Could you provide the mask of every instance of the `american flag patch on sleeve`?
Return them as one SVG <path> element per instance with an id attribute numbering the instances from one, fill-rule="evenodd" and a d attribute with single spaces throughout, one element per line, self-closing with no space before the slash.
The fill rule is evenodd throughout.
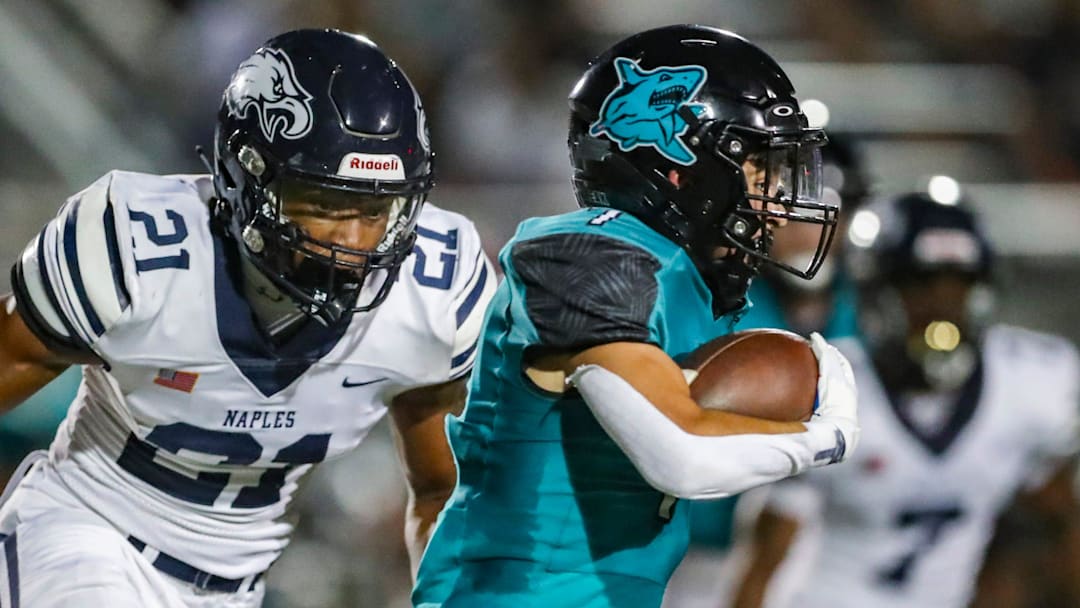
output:
<path id="1" fill-rule="evenodd" d="M 156 384 L 169 388 L 189 393 L 193 391 L 194 387 L 200 374 L 161 368 L 152 382 Z"/>

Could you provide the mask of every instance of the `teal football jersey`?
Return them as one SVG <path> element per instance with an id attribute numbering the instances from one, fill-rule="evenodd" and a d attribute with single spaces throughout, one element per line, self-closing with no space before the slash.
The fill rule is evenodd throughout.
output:
<path id="1" fill-rule="evenodd" d="M 774 284 L 764 278 L 760 278 L 754 281 L 748 293 L 748 298 L 752 305 L 748 307 L 740 317 L 735 329 L 740 330 L 760 328 L 770 328 L 793 329 L 780 302 L 780 297 Z M 820 330 L 823 336 L 829 340 L 858 335 L 855 286 L 847 276 L 839 276 L 830 288 L 833 299 L 833 305 L 825 324 Z"/>
<path id="2" fill-rule="evenodd" d="M 686 506 L 649 486 L 617 445 L 611 440 L 576 393 L 554 394 L 535 386 L 523 372 L 523 361 L 529 348 L 581 348 L 609 342 L 632 340 L 656 344 L 676 360 L 706 341 L 731 330 L 728 321 L 713 319 L 710 293 L 686 252 L 630 215 L 606 209 L 585 209 L 561 215 L 525 221 L 499 256 L 506 275 L 488 311 L 465 412 L 448 420 L 448 433 L 458 467 L 459 480 L 455 492 L 445 508 L 422 561 L 413 600 L 419 606 L 626 608 L 659 606 L 666 583 L 689 543 Z"/>

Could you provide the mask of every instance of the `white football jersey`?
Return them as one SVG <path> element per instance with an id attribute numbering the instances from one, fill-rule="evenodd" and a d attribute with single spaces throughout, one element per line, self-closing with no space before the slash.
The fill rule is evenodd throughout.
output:
<path id="1" fill-rule="evenodd" d="M 1063 339 L 1000 324 L 987 330 L 980 368 L 959 392 L 951 416 L 931 432 L 893 405 L 878 379 L 866 352 L 852 339 L 835 342 L 851 362 L 859 391 L 860 445 L 849 461 L 782 482 L 770 490 L 769 507 L 805 522 L 804 530 L 775 580 L 776 587 L 794 591 L 785 599 L 771 588 L 769 606 L 828 607 L 960 607 L 968 604 L 997 518 L 1020 488 L 1039 486 L 1062 460 L 1076 450 L 1080 372 L 1076 349 Z"/>
<path id="2" fill-rule="evenodd" d="M 213 189 L 208 176 L 157 176 L 114 171 L 71 199 L 24 252 L 16 270 L 16 293 L 26 321 L 50 346 L 92 350 L 106 365 L 84 366 L 84 381 L 51 448 L 49 464 L 33 486 L 76 499 L 124 533 L 200 569 L 227 578 L 243 578 L 266 570 L 286 545 L 293 528 L 285 513 L 299 482 L 312 465 L 354 448 L 384 414 L 393 397 L 409 389 L 462 377 L 470 370 L 483 317 L 497 280 L 472 225 L 465 217 L 426 204 L 419 218 L 418 241 L 384 304 L 371 312 L 355 314 L 348 325 L 334 330 L 310 321 L 283 346 L 275 346 L 261 335 L 242 293 L 235 245 L 210 231 L 207 201 Z"/>

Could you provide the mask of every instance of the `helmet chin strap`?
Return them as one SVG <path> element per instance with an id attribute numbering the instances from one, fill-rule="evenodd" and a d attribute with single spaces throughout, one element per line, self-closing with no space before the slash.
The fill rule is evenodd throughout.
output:
<path id="1" fill-rule="evenodd" d="M 332 325 L 341 320 L 354 307 L 363 284 L 349 283 L 347 271 L 343 269 L 335 270 L 305 257 L 289 274 L 292 283 L 310 294 L 317 304 L 300 304 L 300 309 L 308 314 L 324 325 Z M 336 293 L 336 297 L 331 298 L 330 293 Z"/>
<path id="2" fill-rule="evenodd" d="M 722 259 L 713 262 L 704 270 L 708 274 L 706 283 L 712 294 L 712 310 L 715 318 L 740 310 L 746 305 L 747 298 L 746 294 L 752 279 L 757 273 L 756 266 L 742 261 L 742 254 L 737 252 Z"/>

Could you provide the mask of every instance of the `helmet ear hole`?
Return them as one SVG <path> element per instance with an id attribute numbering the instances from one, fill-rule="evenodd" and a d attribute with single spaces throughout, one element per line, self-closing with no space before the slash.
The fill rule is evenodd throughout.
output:
<path id="1" fill-rule="evenodd" d="M 676 189 L 682 189 L 689 186 L 693 181 L 693 176 L 687 172 L 676 168 L 673 168 L 668 171 L 668 179 Z"/>

